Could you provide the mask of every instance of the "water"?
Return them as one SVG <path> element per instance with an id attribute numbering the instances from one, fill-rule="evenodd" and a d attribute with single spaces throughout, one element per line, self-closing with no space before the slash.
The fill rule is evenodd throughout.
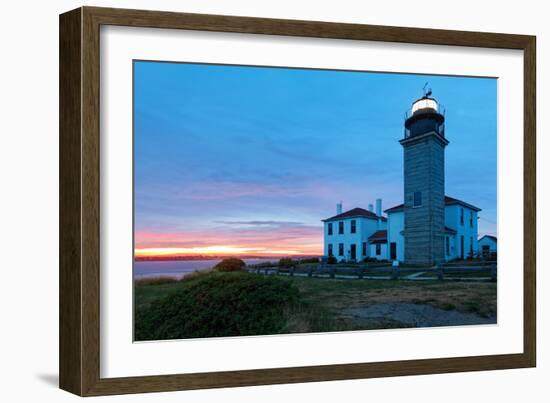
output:
<path id="1" fill-rule="evenodd" d="M 134 279 L 161 277 L 166 277 L 181 278 L 190 273 L 197 271 L 202 271 L 210 269 L 223 259 L 212 259 L 210 260 L 176 261 L 140 261 L 134 263 Z M 247 265 L 252 264 L 256 264 L 266 262 L 277 262 L 278 259 L 259 258 L 255 259 L 243 259 Z"/>

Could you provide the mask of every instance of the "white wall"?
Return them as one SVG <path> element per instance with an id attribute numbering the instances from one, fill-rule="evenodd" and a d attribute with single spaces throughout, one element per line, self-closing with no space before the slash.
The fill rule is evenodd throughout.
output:
<path id="1" fill-rule="evenodd" d="M 404 237 L 401 232 L 403 231 L 404 227 L 404 211 L 399 211 L 388 214 L 388 238 L 387 259 L 390 259 L 390 245 L 392 242 L 396 242 L 396 250 L 397 260 L 402 261 L 404 260 Z"/>
<path id="2" fill-rule="evenodd" d="M 104 1 L 58 0 L 54 2 L 20 0 L 3 3 L 3 21 L 0 26 L 2 57 L 0 68 L 2 80 L 0 102 L 1 109 L 0 130 L 3 145 L 0 166 L 3 192 L 0 209 L 3 287 L 0 296 L 2 318 L 1 375 L 5 380 L 0 395 L 7 402 L 33 401 L 62 403 L 83 401 L 57 389 L 58 261 L 58 136 L 58 26 L 58 14 L 81 4 L 181 11 L 393 25 L 533 34 L 538 35 L 538 173 L 538 230 L 539 268 L 550 266 L 550 255 L 541 252 L 550 241 L 545 229 L 550 227 L 550 213 L 541 207 L 550 204 L 550 158 L 543 157 L 550 154 L 550 125 L 543 112 L 550 109 L 550 39 L 550 29 L 545 2 L 530 0 L 515 2 L 465 0 L 461 2 L 438 3 L 438 7 L 425 7 L 409 0 L 395 0 L 391 2 L 361 2 L 346 0 L 335 2 L 276 0 L 255 1 L 235 0 L 218 1 L 210 0 L 130 0 Z M 347 403 L 369 400 L 391 402 L 405 401 L 440 402 L 443 396 L 446 403 L 462 403 L 466 401 L 496 401 L 504 403 L 528 400 L 534 403 L 548 401 L 547 377 L 550 369 L 550 316 L 550 276 L 547 270 L 538 270 L 538 368 L 530 369 L 285 385 L 110 397 L 100 398 L 101 402 L 178 402 L 261 402 L 301 401 L 334 402 L 345 398 Z"/>
<path id="3" fill-rule="evenodd" d="M 376 244 L 371 244 L 370 247 L 370 257 L 375 258 L 379 260 L 386 260 L 388 255 L 388 248 L 387 244 L 379 244 L 381 245 L 380 249 L 380 253 L 378 256 L 376 253 Z"/>
<path id="4" fill-rule="evenodd" d="M 467 259 L 470 253 L 470 245 L 473 244 L 472 247 L 473 252 L 476 253 L 478 249 L 477 241 L 478 235 L 477 231 L 478 225 L 477 213 L 475 211 L 460 205 L 450 205 L 445 207 L 445 225 L 457 231 L 457 233 L 454 237 L 454 245 L 451 245 L 451 256 L 460 257 L 461 253 L 461 236 L 464 236 L 464 255 Z M 464 222 L 462 226 L 460 223 L 460 212 L 462 208 L 464 211 Z M 473 226 L 470 228 L 470 213 L 473 213 Z"/>
<path id="5" fill-rule="evenodd" d="M 340 220 L 328 222 L 324 222 L 324 254 L 328 257 L 328 244 L 332 244 L 333 254 L 338 260 L 349 260 L 351 244 L 356 244 L 356 260 L 360 261 L 369 255 L 369 249 L 367 244 L 367 255 L 362 255 L 362 242 L 368 242 L 368 237 L 377 231 L 378 225 L 377 220 L 358 217 L 353 218 L 347 218 Z M 351 234 L 351 221 L 356 220 L 356 232 Z M 339 244 L 344 243 L 344 256 L 339 256 Z M 342 221 L 344 225 L 344 233 L 339 235 L 339 224 Z M 331 222 L 333 226 L 332 235 L 328 235 L 328 227 Z M 386 223 L 381 221 L 381 229 L 386 229 Z"/>

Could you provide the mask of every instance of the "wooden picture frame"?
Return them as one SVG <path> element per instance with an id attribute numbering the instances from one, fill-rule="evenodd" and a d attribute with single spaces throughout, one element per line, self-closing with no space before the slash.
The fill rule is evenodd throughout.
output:
<path id="1" fill-rule="evenodd" d="M 535 308 L 536 228 L 536 149 L 535 145 L 536 81 L 535 75 L 536 41 L 534 36 L 320 22 L 102 8 L 82 7 L 60 15 L 60 345 L 60 388 L 82 396 L 101 395 L 320 381 L 532 367 L 536 364 L 536 312 Z M 524 50 L 524 257 L 524 302 L 523 353 L 496 355 L 282 368 L 115 378 L 100 378 L 100 321 L 99 292 L 100 288 L 99 265 L 100 229 L 99 115 L 100 29 L 101 25 L 109 25 L 326 38 Z"/>

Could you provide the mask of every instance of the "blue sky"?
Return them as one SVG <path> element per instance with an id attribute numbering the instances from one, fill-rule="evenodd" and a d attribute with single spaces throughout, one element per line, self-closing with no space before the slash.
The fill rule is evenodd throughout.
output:
<path id="1" fill-rule="evenodd" d="M 480 207 L 479 234 L 496 234 L 496 109 L 497 79 L 295 69 L 150 62 L 135 61 L 134 65 L 135 191 L 136 248 L 173 247 L 196 249 L 221 245 L 252 250 L 311 251 L 323 244 L 321 219 L 334 215 L 336 203 L 342 199 L 345 209 L 364 207 L 382 197 L 384 209 L 403 202 L 402 165 L 403 151 L 398 141 L 403 135 L 404 113 L 422 93 L 422 87 L 428 81 L 434 96 L 446 109 L 446 136 L 450 143 L 446 150 L 446 194 Z"/>

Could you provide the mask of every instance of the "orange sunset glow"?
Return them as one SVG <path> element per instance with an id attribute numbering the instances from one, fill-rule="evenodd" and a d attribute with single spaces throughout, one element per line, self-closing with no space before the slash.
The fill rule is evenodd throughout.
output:
<path id="1" fill-rule="evenodd" d="M 217 223 L 214 228 L 197 228 L 184 232 L 170 232 L 136 231 L 136 242 L 134 251 L 136 259 L 163 259 L 187 257 L 231 256 L 238 257 L 251 256 L 274 257 L 297 256 L 320 256 L 323 250 L 322 237 L 322 227 L 311 227 L 300 224 L 279 224 L 254 222 L 243 224 L 223 224 Z"/>
<path id="2" fill-rule="evenodd" d="M 287 250 L 269 249 L 258 247 L 246 247 L 224 246 L 217 245 L 215 246 L 188 248 L 139 248 L 135 249 L 135 257 L 157 257 L 180 256 L 222 256 L 229 255 L 233 256 L 250 255 L 275 256 L 296 256 L 305 255 L 304 251 L 292 250 Z M 321 245 L 314 250 L 318 251 Z"/>

